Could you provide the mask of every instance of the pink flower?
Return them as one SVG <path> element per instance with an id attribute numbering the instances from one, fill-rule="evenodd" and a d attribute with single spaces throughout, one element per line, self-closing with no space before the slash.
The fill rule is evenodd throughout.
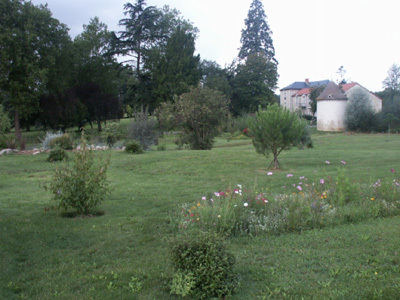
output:
<path id="1" fill-rule="evenodd" d="M 205 201 L 206 199 L 205 195 L 204 197 L 203 195 L 202 200 Z"/>
<path id="2" fill-rule="evenodd" d="M 325 163 L 329 165 L 331 163 L 329 161 L 325 161 Z"/>
<path id="3" fill-rule="evenodd" d="M 324 179 L 320 179 L 320 183 L 323 184 L 324 184 Z"/>
<path id="4" fill-rule="evenodd" d="M 342 164 L 346 165 L 346 162 L 345 161 L 341 161 Z"/>
<path id="5" fill-rule="evenodd" d="M 301 180 L 305 178 L 306 177 L 302 176 L 298 178 Z"/>
<path id="6" fill-rule="evenodd" d="M 391 167 L 391 172 L 394 173 L 394 169 L 392 168 Z"/>
<path id="7" fill-rule="evenodd" d="M 293 174 L 287 174 L 287 177 L 293 177 Z"/>
<path id="8" fill-rule="evenodd" d="M 302 187 L 301 186 L 297 186 L 297 189 L 301 191 L 302 191 Z"/>
<path id="9" fill-rule="evenodd" d="M 269 176 L 273 175 L 273 172 L 268 172 L 267 175 Z"/>
<path id="10" fill-rule="evenodd" d="M 220 194 L 218 192 L 214 192 L 215 196 L 220 197 Z"/>

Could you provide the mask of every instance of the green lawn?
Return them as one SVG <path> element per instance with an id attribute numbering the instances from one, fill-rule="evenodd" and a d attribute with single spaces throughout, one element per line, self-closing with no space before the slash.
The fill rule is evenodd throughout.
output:
<path id="1" fill-rule="evenodd" d="M 111 198 L 101 206 L 106 215 L 89 218 L 64 218 L 56 211 L 47 209 L 54 204 L 40 185 L 50 180 L 54 166 L 46 161 L 47 153 L 34 156 L 12 155 L 0 157 L 0 254 L 2 266 L 0 273 L 0 299 L 179 299 L 168 292 L 172 273 L 168 250 L 170 240 L 178 231 L 170 222 L 170 215 L 180 209 L 179 204 L 195 201 L 206 194 L 239 184 L 252 189 L 269 189 L 278 193 L 288 181 L 286 175 L 303 176 L 316 181 L 321 177 L 334 176 L 342 160 L 346 161 L 349 174 L 353 180 L 373 183 L 378 179 L 391 175 L 391 168 L 400 173 L 400 135 L 319 134 L 313 136 L 315 148 L 305 150 L 294 149 L 281 154 L 280 159 L 283 169 L 268 177 L 266 169 L 270 160 L 256 154 L 249 140 L 226 141 L 220 137 L 212 151 L 176 150 L 169 137 L 166 151 L 149 151 L 142 155 L 130 155 L 123 152 L 113 151 L 108 176 L 113 190 Z M 228 239 L 229 247 L 236 257 L 240 285 L 237 293 L 231 299 L 400 299 L 400 240 L 399 236 L 400 216 L 359 223 L 277 236 L 235 237 Z"/>

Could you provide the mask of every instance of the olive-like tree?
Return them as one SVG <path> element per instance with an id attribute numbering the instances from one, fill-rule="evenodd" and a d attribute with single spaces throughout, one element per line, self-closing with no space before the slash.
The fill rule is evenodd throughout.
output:
<path id="1" fill-rule="evenodd" d="M 306 123 L 295 113 L 290 111 L 284 107 L 281 107 L 276 104 L 268 106 L 266 110 L 259 109 L 254 118 L 248 118 L 249 134 L 252 138 L 253 144 L 257 152 L 266 156 L 270 153 L 272 153 L 274 157 L 268 168 L 273 164 L 275 170 L 280 168 L 278 157 L 282 151 L 290 149 L 292 146 L 300 143 L 305 134 L 307 134 L 306 127 Z"/>
<path id="2" fill-rule="evenodd" d="M 208 150 L 212 149 L 214 139 L 219 133 L 221 127 L 227 119 L 229 114 L 229 101 L 224 94 L 218 91 L 202 87 L 192 88 L 190 92 L 183 94 L 173 103 L 163 103 L 159 113 L 159 122 L 165 126 L 172 123 L 172 126 L 179 127 L 182 129 L 180 136 L 180 145 L 187 144 L 194 150 Z"/>

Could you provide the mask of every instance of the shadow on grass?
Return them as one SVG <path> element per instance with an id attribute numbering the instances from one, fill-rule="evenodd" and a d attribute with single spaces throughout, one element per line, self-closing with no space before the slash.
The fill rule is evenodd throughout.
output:
<path id="1" fill-rule="evenodd" d="M 90 218 L 103 216 L 106 213 L 103 211 L 94 211 L 88 214 L 80 214 L 76 212 L 66 211 L 65 212 L 61 212 L 61 217 L 66 218 Z"/>

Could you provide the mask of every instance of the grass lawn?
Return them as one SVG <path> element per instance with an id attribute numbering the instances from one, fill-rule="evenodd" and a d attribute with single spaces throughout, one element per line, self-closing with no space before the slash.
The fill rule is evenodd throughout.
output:
<path id="1" fill-rule="evenodd" d="M 268 176 L 266 168 L 270 160 L 256 154 L 249 140 L 226 141 L 220 137 L 212 151 L 177 150 L 168 138 L 167 151 L 150 151 L 140 155 L 130 155 L 123 152 L 112 151 L 108 178 L 113 189 L 111 199 L 101 205 L 104 215 L 99 217 L 62 218 L 59 212 L 46 209 L 53 205 L 50 195 L 39 185 L 50 181 L 54 166 L 46 161 L 47 154 L 31 155 L 10 155 L 0 157 L 0 254 L 2 267 L 0 273 L 0 299 L 179 299 L 170 293 L 169 287 L 173 274 L 168 249 L 170 239 L 178 233 L 170 221 L 171 213 L 178 211 L 182 203 L 195 201 L 206 194 L 239 184 L 252 189 L 267 189 L 278 192 L 288 183 L 288 172 L 297 177 L 303 176 L 316 181 L 323 177 L 335 175 L 341 161 L 346 161 L 349 175 L 353 180 L 373 183 L 378 179 L 391 175 L 391 168 L 400 173 L 400 135 L 318 134 L 313 136 L 315 148 L 305 150 L 292 149 L 279 155 L 283 170 Z M 278 236 L 234 237 L 228 239 L 229 248 L 236 257 L 239 280 L 238 292 L 228 299 L 400 299 L 400 216 L 298 233 L 289 233 Z M 96 157 L 110 153 L 97 152 Z"/>

